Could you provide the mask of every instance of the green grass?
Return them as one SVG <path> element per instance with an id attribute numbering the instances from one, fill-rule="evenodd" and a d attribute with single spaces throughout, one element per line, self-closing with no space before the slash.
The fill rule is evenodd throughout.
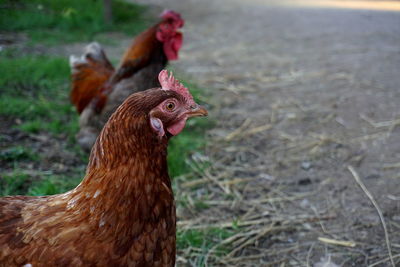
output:
<path id="1" fill-rule="evenodd" d="M 61 175 L 53 175 L 47 176 L 31 184 L 28 193 L 30 195 L 38 196 L 47 195 L 51 195 L 56 194 L 63 193 L 70 190 L 74 188 L 79 184 L 83 177 L 85 173 L 79 172 L 73 177 L 68 177 Z"/>
<path id="2" fill-rule="evenodd" d="M 208 119 L 200 118 L 198 119 L 193 119 L 188 121 L 185 130 L 177 136 L 171 139 L 170 144 L 168 150 L 168 160 L 169 172 L 171 177 L 176 177 L 182 175 L 191 171 L 190 165 L 188 161 L 190 154 L 196 152 L 201 151 L 202 147 L 206 144 L 204 133 L 206 128 L 210 126 L 210 123 L 206 120 Z"/>
<path id="3" fill-rule="evenodd" d="M 1 94 L 0 101 L 0 116 L 16 122 L 13 127 L 18 129 L 28 134 L 40 134 L 52 138 L 63 140 L 69 144 L 65 147 L 85 164 L 88 155 L 76 148 L 74 136 L 78 130 L 78 115 L 70 103 L 69 98 L 69 78 L 70 72 L 67 60 L 63 58 L 44 56 L 37 56 L 29 55 L 19 56 L 16 51 L 7 51 L 7 53 L 0 53 L 0 90 Z M 25 145 L 15 145 L 5 146 L 0 152 L 1 169 L 0 190 L 0 195 L 13 195 L 17 194 L 40 195 L 54 194 L 64 192 L 76 186 L 83 177 L 83 173 L 76 174 L 75 168 L 70 168 L 72 173 L 61 175 L 49 175 L 45 173 L 40 173 L 34 177 L 30 173 L 24 172 L 21 168 L 26 167 L 29 162 L 37 166 L 40 161 L 40 156 L 34 152 L 25 141 Z M 13 167 L 14 171 L 10 171 L 5 169 Z"/>
<path id="4" fill-rule="evenodd" d="M 4 175 L 0 181 L 0 194 L 1 196 L 12 195 L 16 195 L 25 194 L 28 190 L 29 185 L 28 181 L 31 177 L 29 175 L 22 172 L 16 171 L 15 170 L 12 174 Z"/>
<path id="5" fill-rule="evenodd" d="M 0 72 L 3 76 L 0 80 L 0 89 L 2 93 L 0 100 L 0 115 L 19 119 L 22 122 L 16 127 L 28 133 L 37 133 L 41 131 L 45 131 L 55 134 L 66 134 L 71 136 L 78 130 L 77 115 L 70 103 L 68 94 L 69 88 L 69 79 L 70 71 L 66 59 L 53 57 L 35 56 L 12 57 L 0 55 Z"/>
<path id="6" fill-rule="evenodd" d="M 72 189 L 80 182 L 83 176 L 83 172 L 78 170 L 79 169 L 74 170 L 73 177 L 61 175 L 57 175 L 47 172 L 35 172 L 37 173 L 34 178 L 31 174 L 26 172 L 20 168 L 16 167 L 14 171 L 10 173 L 5 174 L 0 181 L 0 196 L 13 195 L 31 195 L 35 196 L 50 195 L 62 193 Z"/>
<path id="7" fill-rule="evenodd" d="M 196 257 L 191 258 L 192 266 L 205 266 L 205 260 L 210 249 L 214 248 L 214 253 L 219 256 L 229 251 L 228 246 L 220 245 L 221 246 L 216 245 L 223 240 L 229 238 L 237 232 L 236 230 L 230 230 L 218 228 L 209 228 L 207 229 L 202 229 L 178 230 L 177 235 L 177 249 L 180 250 L 190 249 L 195 249 L 198 253 Z"/>
<path id="8" fill-rule="evenodd" d="M 21 0 L 17 1 L 13 0 L 0 0 L 0 32 L 13 32 L 24 33 L 28 35 L 33 43 L 50 44 L 61 44 L 66 42 L 89 41 L 93 40 L 98 34 L 113 31 L 117 31 L 132 35 L 136 34 L 149 25 L 150 20 L 143 15 L 145 13 L 146 7 L 137 4 L 127 3 L 121 0 L 113 0 L 113 25 L 107 25 L 103 19 L 103 5 L 101 0 Z"/>
<path id="9" fill-rule="evenodd" d="M 39 159 L 38 155 L 34 154 L 31 149 L 26 147 L 20 146 L 14 146 L 0 151 L 0 160 L 9 161 L 19 161 L 26 160 L 35 161 Z"/>

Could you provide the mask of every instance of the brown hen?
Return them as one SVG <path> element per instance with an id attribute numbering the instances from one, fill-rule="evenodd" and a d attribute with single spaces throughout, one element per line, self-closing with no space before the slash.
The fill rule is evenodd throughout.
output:
<path id="1" fill-rule="evenodd" d="M 39 197 L 25 196 L 12 196 L 0 198 L 0 266 L 175 266 L 175 242 L 176 222 L 174 198 L 168 173 L 166 156 L 168 139 L 183 130 L 186 120 L 191 117 L 208 115 L 206 110 L 195 103 L 188 90 L 168 75 L 166 71 L 162 71 L 159 77 L 162 88 L 151 89 L 130 95 L 110 118 L 101 133 L 92 150 L 84 179 L 76 188 L 63 194 Z"/>

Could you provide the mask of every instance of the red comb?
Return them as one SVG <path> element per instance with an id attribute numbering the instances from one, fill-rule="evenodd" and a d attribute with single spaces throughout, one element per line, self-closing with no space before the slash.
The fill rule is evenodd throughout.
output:
<path id="1" fill-rule="evenodd" d="M 172 19 L 175 23 L 175 27 L 178 28 L 179 28 L 183 27 L 184 23 L 184 21 L 181 17 L 180 13 L 176 12 L 175 11 L 166 9 L 160 15 L 160 17 L 164 20 Z"/>
<path id="2" fill-rule="evenodd" d="M 163 90 L 172 90 L 178 93 L 183 96 L 183 97 L 189 101 L 193 101 L 193 98 L 188 89 L 177 80 L 173 77 L 172 71 L 169 76 L 167 70 L 162 70 L 159 74 L 159 81 Z"/>

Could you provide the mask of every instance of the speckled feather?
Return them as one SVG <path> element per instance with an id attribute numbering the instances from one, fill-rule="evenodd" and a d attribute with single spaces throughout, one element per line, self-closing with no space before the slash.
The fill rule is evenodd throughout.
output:
<path id="1" fill-rule="evenodd" d="M 111 117 L 98 138 L 93 148 L 84 180 L 73 190 L 59 195 L 39 197 L 15 196 L 0 198 L 0 266 L 21 266 L 25 264 L 35 266 L 175 266 L 175 242 L 176 220 L 174 199 L 168 174 L 166 157 L 168 137 L 159 138 L 150 128 L 148 113 L 157 104 L 170 97 L 184 99 L 174 91 L 166 91 L 158 89 L 152 89 L 130 96 Z"/>

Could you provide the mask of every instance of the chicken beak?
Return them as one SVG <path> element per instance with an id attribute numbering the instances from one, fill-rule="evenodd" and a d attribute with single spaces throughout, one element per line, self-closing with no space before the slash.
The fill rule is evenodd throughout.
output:
<path id="1" fill-rule="evenodd" d="M 186 113 L 188 117 L 188 118 L 202 116 L 206 116 L 208 115 L 208 111 L 203 107 L 199 105 L 196 104 L 191 106 L 189 111 Z"/>

